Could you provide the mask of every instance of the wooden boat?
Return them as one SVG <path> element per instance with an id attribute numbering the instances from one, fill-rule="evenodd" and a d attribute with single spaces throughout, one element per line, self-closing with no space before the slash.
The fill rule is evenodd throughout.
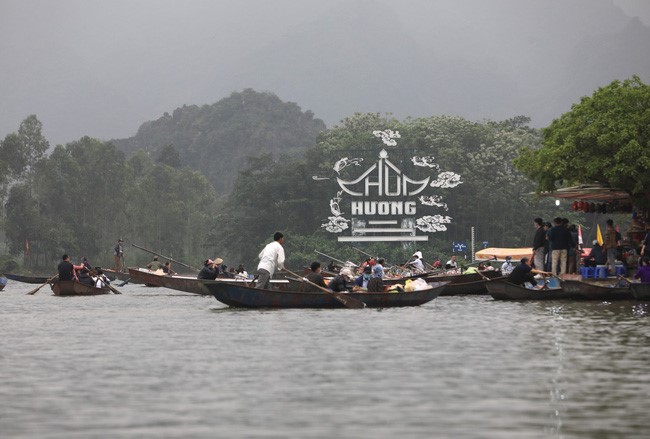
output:
<path id="1" fill-rule="evenodd" d="M 112 291 L 107 287 L 103 288 L 99 288 L 81 283 L 76 281 L 58 281 L 51 284 L 51 288 L 54 294 L 58 296 L 82 296 L 93 295 L 108 294 Z"/>
<path id="2" fill-rule="evenodd" d="M 118 280 L 124 282 L 128 280 L 131 283 L 137 284 L 141 284 L 145 282 L 138 280 L 133 280 L 130 276 L 129 272 L 124 272 L 112 270 L 113 269 L 102 268 L 102 270 L 107 277 L 112 281 Z"/>
<path id="3" fill-rule="evenodd" d="M 561 288 L 537 289 L 531 289 L 508 282 L 504 279 L 496 279 L 486 282 L 486 287 L 490 295 L 496 300 L 552 300 L 575 299 L 576 295 L 565 291 Z"/>
<path id="4" fill-rule="evenodd" d="M 567 279 L 561 282 L 561 286 L 563 290 L 569 293 L 575 294 L 577 298 L 585 300 L 633 300 L 634 296 L 628 284 L 624 286 L 612 285 L 603 285 L 603 283 L 591 283 L 579 280 Z"/>
<path id="5" fill-rule="evenodd" d="M 212 292 L 216 299 L 225 304 L 235 307 L 260 308 L 344 308 L 343 304 L 332 295 L 324 292 L 276 291 L 257 289 L 241 285 L 210 281 L 206 281 L 205 285 Z M 431 283 L 428 288 L 419 291 L 409 292 L 391 292 L 371 293 L 365 292 L 347 293 L 352 297 L 365 303 L 367 307 L 379 308 L 392 307 L 419 306 L 436 298 L 442 292 L 447 282 Z"/>
<path id="6" fill-rule="evenodd" d="M 20 282 L 34 284 L 43 284 L 47 282 L 50 277 L 34 276 L 27 276 L 8 273 L 4 276 L 8 279 Z"/>
<path id="7" fill-rule="evenodd" d="M 470 294 L 475 295 L 481 295 L 488 294 L 488 290 L 486 285 L 488 282 L 492 282 L 492 279 L 488 280 L 483 279 L 477 280 L 471 280 L 466 282 L 462 282 L 462 279 L 455 279 L 455 281 L 449 283 L 441 294 L 441 296 L 468 295 Z M 497 277 L 493 280 L 505 279 L 505 276 Z"/>
<path id="8" fill-rule="evenodd" d="M 634 297 L 638 300 L 650 300 L 650 283 L 641 283 L 631 282 L 630 285 L 630 289 Z"/>
<path id="9" fill-rule="evenodd" d="M 167 288 L 194 294 L 205 295 L 210 295 L 213 293 L 204 285 L 207 281 L 188 276 L 171 275 L 161 275 L 144 268 L 130 267 L 128 270 L 132 280 L 137 280 L 137 283 Z M 213 282 L 241 284 L 247 286 L 251 281 L 245 279 L 227 278 L 218 278 Z M 270 281 L 274 288 L 281 289 L 285 289 L 289 282 L 288 280 L 280 279 L 274 279 Z"/>

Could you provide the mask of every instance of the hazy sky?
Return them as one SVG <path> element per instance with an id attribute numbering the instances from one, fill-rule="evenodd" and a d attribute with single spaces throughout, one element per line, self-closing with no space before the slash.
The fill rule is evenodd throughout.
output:
<path id="1" fill-rule="evenodd" d="M 14 131 L 27 115 L 36 114 L 45 125 L 45 133 L 52 143 L 69 142 L 86 134 L 105 139 L 132 136 L 140 124 L 186 104 L 210 104 L 246 87 L 277 93 L 281 99 L 296 102 L 331 125 L 356 111 L 392 112 L 399 117 L 455 113 L 471 119 L 500 119 L 522 114 L 533 116 L 533 125 L 544 125 L 583 95 L 613 79 L 635 73 L 647 81 L 650 77 L 645 59 L 650 47 L 646 32 L 650 24 L 650 0 L 234 0 L 230 1 L 208 0 L 0 0 L 0 57 L 2 76 L 0 83 L 0 137 Z M 601 77 L 596 74 L 602 70 L 599 61 L 617 68 Z M 614 44 L 628 46 L 634 41 L 629 54 Z M 643 24 L 630 24 L 630 17 L 638 17 Z"/>

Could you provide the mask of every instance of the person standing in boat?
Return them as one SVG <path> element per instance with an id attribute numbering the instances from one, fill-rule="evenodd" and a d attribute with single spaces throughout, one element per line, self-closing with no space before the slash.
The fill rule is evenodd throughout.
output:
<path id="1" fill-rule="evenodd" d="M 606 222 L 606 228 L 605 235 L 603 241 L 603 249 L 606 253 L 607 257 L 607 262 L 609 266 L 609 271 L 610 275 L 615 276 L 616 274 L 616 253 L 621 240 L 620 233 L 615 230 L 613 220 L 609 218 Z"/>
<path id="2" fill-rule="evenodd" d="M 560 275 L 567 273 L 568 250 L 573 245 L 573 240 L 569 231 L 563 222 L 563 218 L 557 217 L 554 220 L 554 226 L 549 230 L 548 235 L 551 247 L 551 272 Z"/>
<path id="3" fill-rule="evenodd" d="M 544 227 L 544 223 L 542 219 L 538 217 L 534 219 L 534 225 L 536 229 L 533 240 L 534 268 L 541 269 L 545 267 L 546 245 L 546 231 Z"/>
<path id="4" fill-rule="evenodd" d="M 62 261 L 58 265 L 58 279 L 62 281 L 68 281 L 76 279 L 76 270 L 80 270 L 84 269 L 84 264 L 77 265 L 73 265 L 70 261 L 69 255 L 65 254 L 62 257 Z"/>
<path id="5" fill-rule="evenodd" d="M 124 254 L 124 248 L 123 243 L 124 241 L 120 238 L 117 242 L 116 246 L 114 248 L 114 271 L 119 272 L 120 270 L 122 260 L 123 262 Z"/>
<path id="6" fill-rule="evenodd" d="M 534 277 L 535 274 L 552 275 L 552 273 L 532 268 L 532 262 L 529 258 L 525 257 L 520 260 L 520 264 L 516 266 L 506 280 L 511 283 L 523 286 L 526 282 L 530 282 L 533 286 L 537 286 L 537 282 Z M 544 286 L 542 285 L 540 288 Z"/>
<path id="7" fill-rule="evenodd" d="M 274 241 L 266 245 L 264 249 L 260 252 L 259 257 L 260 261 L 257 268 L 258 274 L 258 279 L 255 286 L 257 288 L 266 289 L 270 289 L 270 282 L 276 270 L 280 269 L 280 270 L 284 269 L 285 255 L 282 244 L 284 243 L 284 235 L 280 232 L 276 232 L 273 237 Z"/>
<path id="8" fill-rule="evenodd" d="M 147 268 L 152 271 L 156 271 L 163 268 L 163 264 L 158 260 L 158 256 L 154 256 L 152 261 L 147 265 Z"/>

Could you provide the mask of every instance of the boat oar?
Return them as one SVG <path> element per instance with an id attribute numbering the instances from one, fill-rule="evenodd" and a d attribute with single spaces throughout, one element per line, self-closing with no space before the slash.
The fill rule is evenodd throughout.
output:
<path id="1" fill-rule="evenodd" d="M 366 307 L 365 303 L 359 300 L 344 293 L 334 292 L 321 286 L 314 283 L 305 278 L 298 275 L 285 268 L 284 270 L 293 276 L 300 280 L 318 288 L 320 290 L 326 293 L 331 295 L 345 306 L 349 308 L 356 309 L 361 309 Z"/>
<path id="2" fill-rule="evenodd" d="M 122 294 L 121 292 L 114 287 L 108 283 L 105 283 L 106 286 L 115 294 Z"/>
<path id="3" fill-rule="evenodd" d="M 143 247 L 139 246 L 135 244 L 130 244 L 134 247 L 144 251 L 163 258 L 168 260 L 169 261 L 180 265 L 193 270 L 197 272 L 201 272 L 200 271 L 199 269 L 171 258 L 158 253 L 152 251 Z"/>
<path id="4" fill-rule="evenodd" d="M 120 284 L 118 285 L 121 287 L 125 286 L 131 279 L 132 278 L 129 278 L 127 279 L 123 282 Z"/>
<path id="5" fill-rule="evenodd" d="M 55 275 L 50 278 L 44 283 L 31 291 L 26 294 L 28 295 L 32 295 L 39 291 L 42 287 L 48 284 L 58 277 L 58 275 L 59 274 Z"/>

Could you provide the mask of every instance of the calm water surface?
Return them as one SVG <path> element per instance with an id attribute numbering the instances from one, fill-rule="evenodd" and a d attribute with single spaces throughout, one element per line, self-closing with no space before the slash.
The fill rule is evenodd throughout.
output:
<path id="1" fill-rule="evenodd" d="M 0 438 L 176 437 L 271 438 L 545 438 L 639 438 L 648 436 L 650 377 L 650 332 L 648 303 L 552 302 L 495 302 L 488 296 L 440 297 L 425 306 L 407 309 L 363 310 L 239 310 L 227 308 L 214 299 L 135 285 L 122 286 L 122 295 L 64 298 L 52 296 L 48 286 L 32 296 L 24 295 L 35 286 L 11 281 L 0 295 Z"/>

